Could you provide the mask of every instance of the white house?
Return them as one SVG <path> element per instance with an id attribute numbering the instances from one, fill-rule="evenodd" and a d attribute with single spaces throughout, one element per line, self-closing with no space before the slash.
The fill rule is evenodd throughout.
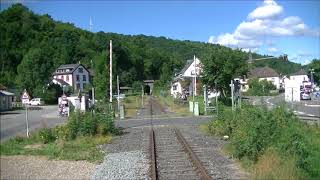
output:
<path id="1" fill-rule="evenodd" d="M 202 64 L 200 60 L 196 57 L 195 58 L 191 60 L 187 60 L 187 61 L 183 69 L 177 74 L 176 75 L 172 83 L 170 91 L 171 91 L 171 95 L 175 97 L 175 98 L 179 95 L 185 94 L 189 94 L 190 95 L 193 91 L 194 78 L 197 77 L 201 77 L 200 75 L 202 71 Z M 199 84 L 199 79 L 201 78 L 196 78 L 196 87 L 195 96 L 200 89 Z"/>
<path id="2" fill-rule="evenodd" d="M 190 80 L 186 78 L 178 77 L 174 79 L 172 83 L 170 91 L 172 96 L 175 98 L 178 98 L 179 96 L 188 94 L 189 90 Z"/>
<path id="3" fill-rule="evenodd" d="M 280 77 L 278 73 L 276 71 L 269 67 L 257 67 L 255 68 L 250 70 L 249 74 L 248 75 L 249 79 L 252 78 L 257 78 L 260 80 L 258 81 L 265 80 L 272 82 L 275 85 L 277 89 L 280 89 Z"/>
<path id="4" fill-rule="evenodd" d="M 305 81 L 309 82 L 309 80 L 308 73 L 304 70 L 302 69 L 297 72 L 290 74 L 290 80 L 297 81 L 295 82 L 299 83 L 300 86 L 303 85 L 304 80 Z"/>
<path id="5" fill-rule="evenodd" d="M 82 91 L 85 87 L 86 85 L 90 84 L 90 73 L 83 65 L 79 63 L 80 64 L 70 64 L 60 65 L 57 69 L 53 74 L 53 77 L 52 82 L 61 86 L 69 86 L 73 87 L 74 90 L 80 90 Z"/>

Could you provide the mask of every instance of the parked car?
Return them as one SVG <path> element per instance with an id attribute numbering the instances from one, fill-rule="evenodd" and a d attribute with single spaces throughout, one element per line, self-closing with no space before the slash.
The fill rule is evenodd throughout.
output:
<path id="1" fill-rule="evenodd" d="M 301 94 L 300 99 L 303 100 L 311 100 L 311 96 L 309 92 L 301 92 Z"/>
<path id="2" fill-rule="evenodd" d="M 30 102 L 29 100 L 29 105 L 38 106 L 36 105 L 40 106 L 38 105 L 43 105 L 44 103 L 41 98 L 36 98 L 32 99 Z"/>

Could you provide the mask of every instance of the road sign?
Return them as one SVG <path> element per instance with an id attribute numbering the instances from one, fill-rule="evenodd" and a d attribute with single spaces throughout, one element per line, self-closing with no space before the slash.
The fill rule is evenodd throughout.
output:
<path id="1" fill-rule="evenodd" d="M 26 89 L 25 88 L 22 94 L 21 99 L 22 104 L 28 104 L 30 100 L 30 97 Z"/>

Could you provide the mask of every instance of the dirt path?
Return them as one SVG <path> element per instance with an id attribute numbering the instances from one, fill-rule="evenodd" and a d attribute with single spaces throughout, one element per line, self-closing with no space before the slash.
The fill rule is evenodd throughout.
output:
<path id="1" fill-rule="evenodd" d="M 95 168 L 95 164 L 84 161 L 80 161 L 48 160 L 47 158 L 39 156 L 1 156 L 0 159 L 1 164 L 0 169 L 0 175 L 1 179 L 53 179 L 89 179 L 93 172 Z"/>

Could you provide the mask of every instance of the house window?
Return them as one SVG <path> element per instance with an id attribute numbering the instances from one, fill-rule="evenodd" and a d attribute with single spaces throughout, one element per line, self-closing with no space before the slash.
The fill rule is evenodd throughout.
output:
<path id="1" fill-rule="evenodd" d="M 69 81 L 69 75 L 66 76 L 66 81 Z"/>
<path id="2" fill-rule="evenodd" d="M 76 80 L 79 81 L 80 81 L 79 75 L 76 75 Z"/>
<path id="3" fill-rule="evenodd" d="M 174 85 L 173 88 L 173 90 L 177 90 L 177 85 Z"/>
<path id="4" fill-rule="evenodd" d="M 81 73 L 83 73 L 83 68 L 78 68 L 78 72 Z"/>
<path id="5" fill-rule="evenodd" d="M 77 89 L 80 89 L 80 83 L 77 83 L 76 85 Z"/>
<path id="6" fill-rule="evenodd" d="M 86 75 L 83 75 L 83 81 L 86 81 Z"/>

